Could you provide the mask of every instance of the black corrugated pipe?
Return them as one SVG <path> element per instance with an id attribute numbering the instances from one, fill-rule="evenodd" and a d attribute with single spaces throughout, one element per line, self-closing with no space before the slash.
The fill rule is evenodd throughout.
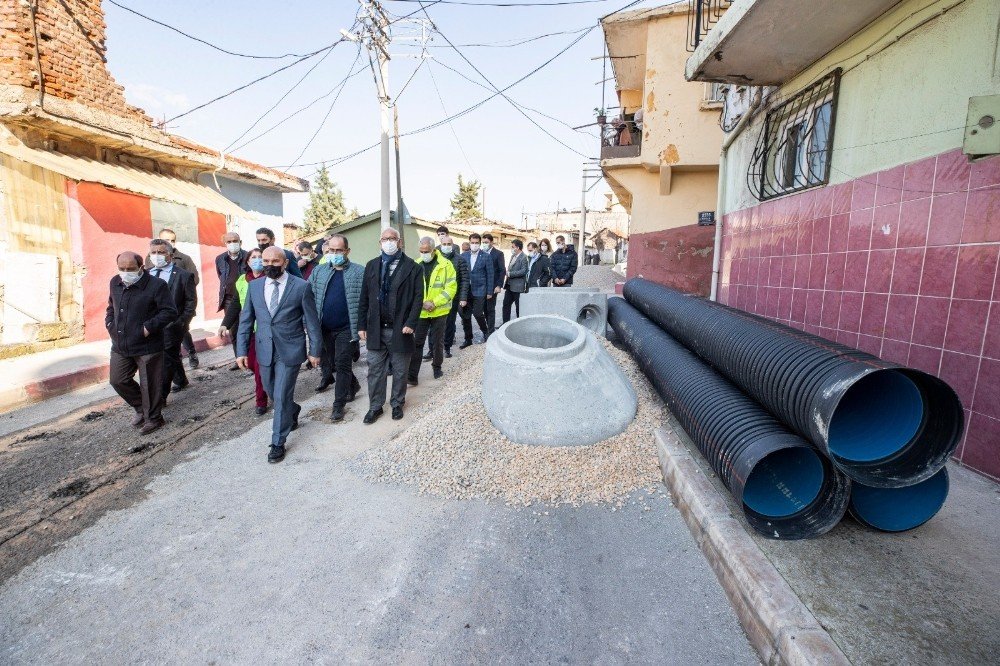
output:
<path id="1" fill-rule="evenodd" d="M 608 301 L 610 325 L 628 348 L 665 402 L 741 506 L 749 524 L 764 536 L 779 539 L 799 539 L 817 536 L 831 529 L 845 514 L 849 497 L 850 481 L 832 465 L 830 461 L 805 440 L 791 432 L 758 404 L 621 298 L 613 298 Z"/>
<path id="2" fill-rule="evenodd" d="M 947 467 L 944 467 L 930 478 L 913 485 L 899 488 L 875 488 L 856 483 L 852 487 L 849 509 L 850 515 L 863 524 L 885 532 L 899 532 L 916 528 L 931 519 L 942 507 L 948 495 L 949 483 Z"/>
<path id="3" fill-rule="evenodd" d="M 627 300 L 680 342 L 719 371 L 796 432 L 810 440 L 853 480 L 872 487 L 893 488 L 912 485 L 930 478 L 942 468 L 959 443 L 965 419 L 959 398 L 946 383 L 927 373 L 890 363 L 865 353 L 727 306 L 688 295 L 641 278 L 627 281 L 623 292 Z"/>

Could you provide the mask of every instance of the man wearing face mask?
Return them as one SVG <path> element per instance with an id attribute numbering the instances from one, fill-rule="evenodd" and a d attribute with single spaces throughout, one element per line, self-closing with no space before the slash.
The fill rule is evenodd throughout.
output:
<path id="1" fill-rule="evenodd" d="M 529 261 L 527 288 L 529 292 L 532 288 L 543 287 L 548 287 L 551 280 L 551 271 L 550 258 L 541 252 L 538 244 L 532 242 L 527 245 Z"/>
<path id="2" fill-rule="evenodd" d="M 275 236 L 273 231 L 265 226 L 257 230 L 255 235 L 259 248 L 263 251 L 270 247 L 277 247 L 275 244 Z M 296 277 L 303 278 L 298 265 L 297 259 L 291 251 L 281 248 L 277 248 L 283 252 L 288 263 L 286 269 L 287 273 Z"/>
<path id="3" fill-rule="evenodd" d="M 484 233 L 482 237 L 482 251 L 492 260 L 494 275 L 493 297 L 485 303 L 485 312 L 490 333 L 494 332 L 496 328 L 496 311 L 498 296 L 502 290 L 506 278 L 507 272 L 504 257 L 501 251 L 494 247 L 494 237 L 489 233 Z"/>
<path id="4" fill-rule="evenodd" d="M 194 275 L 194 283 L 196 287 L 200 282 L 200 276 L 197 264 L 192 258 L 177 249 L 177 236 L 173 229 L 163 228 L 159 233 L 158 238 L 169 243 L 173 249 L 173 263 Z M 187 353 L 190 367 L 194 369 L 199 367 L 199 361 L 190 331 L 186 330 L 183 335 L 182 346 Z M 148 254 L 143 267 L 148 270 L 152 268 L 151 259 Z"/>
<path id="5" fill-rule="evenodd" d="M 241 238 L 237 232 L 227 232 L 221 237 L 226 250 L 215 258 L 216 269 L 219 280 L 218 311 L 227 312 L 230 304 L 237 298 L 236 281 L 247 272 L 248 252 L 242 248 Z M 229 331 L 232 337 L 232 346 L 235 359 L 237 330 L 234 328 Z M 231 369 L 239 369 L 234 364 Z M 238 319 L 233 325 L 238 325 Z"/>
<path id="6" fill-rule="evenodd" d="M 572 247 L 567 247 L 564 236 L 560 235 L 556 237 L 556 249 L 550 257 L 553 280 L 553 286 L 562 287 L 567 287 L 573 285 L 573 277 L 577 269 L 578 263 L 577 255 L 575 251 Z"/>
<path id="7" fill-rule="evenodd" d="M 422 269 L 423 299 L 419 322 L 415 334 L 415 346 L 418 351 L 423 349 L 423 345 L 429 334 L 431 348 L 433 375 L 436 380 L 443 376 L 444 336 L 448 315 L 457 292 L 457 274 L 453 264 L 434 248 L 434 239 L 428 237 L 421 238 L 419 249 Z M 422 358 L 419 353 L 413 353 L 409 366 L 408 383 L 413 386 L 417 386 Z"/>
<path id="8" fill-rule="evenodd" d="M 519 299 L 521 294 L 527 291 L 528 260 L 522 251 L 523 247 L 523 241 L 514 238 L 511 242 L 511 251 L 512 255 L 508 269 L 502 308 L 503 318 L 503 323 L 507 323 L 511 317 L 512 307 L 516 309 L 518 318 L 520 316 Z"/>
<path id="9" fill-rule="evenodd" d="M 481 248 L 481 236 L 475 233 L 470 236 L 470 250 L 461 255 L 469 267 L 469 300 L 461 312 L 464 334 L 464 341 L 459 349 L 465 349 L 473 344 L 472 318 L 474 317 L 484 336 L 484 342 L 489 336 L 490 332 L 485 312 L 486 304 L 494 298 L 494 291 L 495 281 L 493 260 Z"/>
<path id="10" fill-rule="evenodd" d="M 328 239 L 324 249 L 327 261 L 313 270 L 309 280 L 315 298 L 323 335 L 322 376 L 320 384 L 316 388 L 317 392 L 325 391 L 334 381 L 334 372 L 336 372 L 335 396 L 331 416 L 332 421 L 343 420 L 346 402 L 353 402 L 361 386 L 352 370 L 354 342 L 358 340 L 358 308 L 363 284 L 364 270 L 362 266 L 349 261 L 350 248 L 347 237 L 336 233 Z"/>
<path id="11" fill-rule="evenodd" d="M 136 412 L 131 422 L 144 436 L 165 425 L 162 415 L 163 396 L 162 392 L 163 370 L 164 329 L 178 318 L 178 312 L 171 300 L 167 285 L 164 281 L 154 278 L 142 269 L 143 261 L 141 256 L 133 252 L 124 252 L 117 257 L 118 274 L 111 279 L 105 321 L 111 341 L 109 384 Z M 138 371 L 140 382 L 134 380 Z"/>
<path id="12" fill-rule="evenodd" d="M 288 260 L 281 248 L 269 247 L 263 251 L 264 279 L 249 281 L 247 297 L 240 316 L 237 363 L 244 369 L 249 369 L 249 338 L 254 334 L 258 366 L 265 392 L 272 397 L 274 404 L 271 444 L 267 459 L 269 463 L 277 463 L 285 458 L 285 445 L 290 431 L 297 429 L 301 405 L 294 402 L 294 389 L 301 366 L 308 359 L 315 368 L 319 366 L 322 347 L 322 336 L 313 293 L 308 282 L 288 273 Z"/>
<path id="13" fill-rule="evenodd" d="M 197 304 L 197 294 L 193 275 L 176 264 L 173 257 L 173 249 L 167 241 L 156 239 L 150 242 L 149 257 L 153 265 L 149 273 L 167 284 L 171 299 L 178 313 L 177 318 L 164 328 L 164 370 L 162 395 L 165 402 L 172 385 L 179 391 L 189 385 L 180 356 L 182 340 L 194 316 Z"/>
<path id="14" fill-rule="evenodd" d="M 461 310 L 466 307 L 469 299 L 469 267 L 467 261 L 455 248 L 454 240 L 449 236 L 443 236 L 439 250 L 443 257 L 451 262 L 455 270 L 457 279 L 457 291 L 446 319 L 444 339 L 444 356 L 452 359 L 452 348 L 455 340 L 457 319 Z M 432 359 L 432 353 L 424 356 L 424 360 Z"/>
<path id="15" fill-rule="evenodd" d="M 314 270 L 319 264 L 319 256 L 313 249 L 312 244 L 307 241 L 299 241 L 296 245 L 296 249 L 298 254 L 297 263 L 303 279 L 308 280 Z"/>
<path id="16" fill-rule="evenodd" d="M 415 349 L 414 333 L 418 324 L 423 300 L 423 270 L 403 252 L 398 231 L 389 227 L 382 231 L 380 238 L 381 255 L 368 262 L 365 268 L 358 317 L 358 333 L 361 340 L 366 342 L 369 371 L 368 375 L 369 409 L 363 420 L 364 424 L 372 424 L 382 416 L 385 402 L 390 360 L 393 374 L 391 403 L 393 420 L 402 419 L 407 387 L 406 378 L 411 355 L 420 352 Z"/>

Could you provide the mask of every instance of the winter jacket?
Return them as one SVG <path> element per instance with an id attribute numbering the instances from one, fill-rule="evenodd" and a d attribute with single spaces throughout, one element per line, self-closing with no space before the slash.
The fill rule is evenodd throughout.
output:
<path id="1" fill-rule="evenodd" d="M 469 298 L 469 266 L 461 253 L 453 251 L 450 257 L 441 253 L 445 258 L 450 260 L 456 271 L 457 281 L 457 292 L 454 300 L 457 302 L 468 302 Z"/>
<path id="2" fill-rule="evenodd" d="M 144 271 L 139 280 L 130 287 L 126 287 L 118 274 L 111 279 L 109 287 L 110 294 L 106 311 L 105 324 L 112 343 L 112 351 L 124 356 L 133 357 L 159 353 L 164 350 L 163 329 L 177 319 L 178 313 L 173 303 L 166 283 Z"/>
<path id="3" fill-rule="evenodd" d="M 457 274 L 453 264 L 442 255 L 439 251 L 435 250 L 436 261 L 428 280 L 424 266 L 420 266 L 423 276 L 423 301 L 433 301 L 436 307 L 432 312 L 421 308 L 420 319 L 426 319 L 435 318 L 446 315 L 450 312 L 454 298 L 457 292 Z"/>
<path id="4" fill-rule="evenodd" d="M 557 250 L 550 256 L 552 275 L 553 279 L 562 279 L 566 280 L 566 284 L 557 286 L 570 286 L 573 282 L 573 277 L 577 269 L 578 263 L 577 255 L 572 245 L 561 250 Z"/>
<path id="5" fill-rule="evenodd" d="M 405 327 L 415 330 L 420 317 L 423 291 L 422 285 L 423 281 L 422 268 L 402 252 L 399 262 L 391 277 L 390 288 L 395 305 L 392 327 L 393 333 L 389 351 L 401 353 L 413 353 L 415 346 L 413 333 L 403 334 L 401 329 Z M 381 315 L 379 297 L 381 286 L 381 256 L 377 256 L 366 264 L 358 312 L 358 330 L 367 332 L 366 345 L 369 350 L 383 350 L 381 335 Z"/>
<path id="6" fill-rule="evenodd" d="M 488 254 L 492 261 L 494 274 L 494 287 L 503 287 L 506 276 L 506 270 L 504 256 L 502 252 L 493 246 Z"/>
<path id="7" fill-rule="evenodd" d="M 228 259 L 228 252 L 224 252 L 216 257 L 215 262 L 216 269 L 219 280 L 218 310 L 222 310 L 225 300 L 226 292 L 226 288 L 229 278 L 230 265 Z M 249 254 L 246 250 L 241 249 L 237 256 L 237 264 L 241 274 L 247 270 L 247 262 Z"/>
<path id="8" fill-rule="evenodd" d="M 363 287 L 364 269 L 361 265 L 348 261 L 343 270 L 344 286 L 348 309 L 352 340 L 358 340 L 358 313 L 360 298 Z M 328 262 L 316 266 L 311 273 L 309 281 L 316 301 L 317 312 L 322 319 L 327 289 L 336 269 Z"/>
<path id="9" fill-rule="evenodd" d="M 528 290 L 538 287 L 549 287 L 552 278 L 551 265 L 551 261 L 549 257 L 540 253 L 538 257 L 532 265 L 529 258 L 530 268 L 527 283 Z"/>
<path id="10" fill-rule="evenodd" d="M 465 252 L 460 255 L 470 267 L 469 294 L 470 297 L 481 298 L 492 295 L 495 283 L 494 264 L 490 255 L 480 252 L 474 266 L 472 262 L 472 256 L 471 252 Z"/>
<path id="11" fill-rule="evenodd" d="M 528 256 L 523 252 L 521 252 L 511 259 L 510 264 L 507 270 L 507 276 L 504 288 L 515 293 L 523 293 L 527 291 Z"/>

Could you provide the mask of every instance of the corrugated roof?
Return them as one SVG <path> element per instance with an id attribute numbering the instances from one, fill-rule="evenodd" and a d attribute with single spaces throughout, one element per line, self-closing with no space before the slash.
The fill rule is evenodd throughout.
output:
<path id="1" fill-rule="evenodd" d="M 31 148 L 20 143 L 9 141 L 0 141 L 0 151 L 14 158 L 60 174 L 72 180 L 100 183 L 115 188 L 163 200 L 196 207 L 228 215 L 247 217 L 253 216 L 219 193 L 209 187 L 170 176 L 156 174 L 125 166 L 106 163 L 91 159 Z"/>

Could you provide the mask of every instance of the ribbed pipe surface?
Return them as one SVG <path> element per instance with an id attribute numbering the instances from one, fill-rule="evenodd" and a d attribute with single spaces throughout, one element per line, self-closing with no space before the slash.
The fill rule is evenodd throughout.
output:
<path id="1" fill-rule="evenodd" d="M 754 401 L 620 297 L 609 301 L 609 322 L 683 427 L 741 506 L 749 524 L 762 535 L 778 539 L 801 539 L 823 534 L 837 524 L 846 511 L 851 482 L 810 444 L 790 431 Z"/>
<path id="2" fill-rule="evenodd" d="M 929 374 L 890 363 L 860 351 L 721 304 L 694 297 L 640 278 L 629 280 L 624 287 L 625 298 L 688 349 L 715 368 L 794 431 L 811 441 L 853 480 L 873 487 L 894 488 L 916 484 L 937 474 L 958 445 L 965 417 L 958 396 L 946 383 Z"/>

